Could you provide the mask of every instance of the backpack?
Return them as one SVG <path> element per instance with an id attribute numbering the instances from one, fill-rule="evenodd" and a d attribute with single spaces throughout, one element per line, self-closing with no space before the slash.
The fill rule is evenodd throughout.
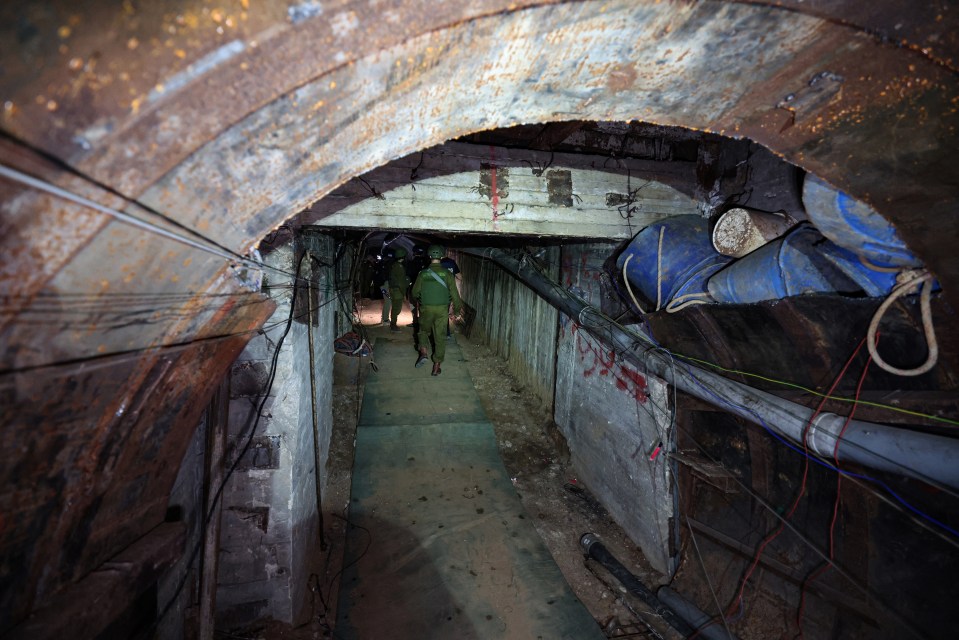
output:
<path id="1" fill-rule="evenodd" d="M 335 352 L 354 357 L 366 357 L 372 355 L 373 349 L 369 342 L 356 333 L 351 331 L 335 339 L 334 344 L 334 348 Z"/>

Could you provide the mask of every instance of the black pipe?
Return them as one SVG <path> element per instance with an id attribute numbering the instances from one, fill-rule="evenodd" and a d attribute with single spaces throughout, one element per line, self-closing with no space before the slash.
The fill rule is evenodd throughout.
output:
<path id="1" fill-rule="evenodd" d="M 581 537 L 580 544 L 585 554 L 598 562 L 603 566 L 631 593 L 637 596 L 665 621 L 684 636 L 692 635 L 696 631 L 671 609 L 661 602 L 652 591 L 648 588 L 610 553 L 593 533 L 586 533 Z"/>
<path id="2" fill-rule="evenodd" d="M 838 458 L 877 469 L 912 477 L 931 484 L 959 488 L 959 439 L 914 431 L 852 419 L 821 411 L 813 420 L 813 410 L 684 362 L 677 363 L 647 336 L 626 329 L 542 274 L 527 257 L 517 258 L 495 248 L 474 249 L 464 248 L 460 252 L 492 261 L 514 276 L 593 335 L 637 365 L 691 395 L 748 421 L 761 425 L 801 446 L 805 445 L 812 452 L 830 461 L 838 444 Z"/>

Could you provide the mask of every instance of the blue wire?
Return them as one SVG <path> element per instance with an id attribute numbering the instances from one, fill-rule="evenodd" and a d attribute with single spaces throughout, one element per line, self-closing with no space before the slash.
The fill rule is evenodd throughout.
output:
<path id="1" fill-rule="evenodd" d="M 754 417 L 769 434 L 782 444 L 813 462 L 842 475 L 863 480 L 872 483 L 881 487 L 902 505 L 915 514 L 949 532 L 955 537 L 959 539 L 959 531 L 943 523 L 915 507 L 890 488 L 886 482 L 863 474 L 859 474 L 836 467 L 816 457 L 797 447 L 772 430 L 762 417 L 748 407 L 736 404 L 718 395 L 700 382 L 687 363 L 683 363 L 690 376 L 699 387 L 716 400 L 727 406 L 744 410 Z"/>
<path id="2" fill-rule="evenodd" d="M 843 475 L 872 483 L 882 488 L 903 506 L 916 515 L 948 532 L 959 540 L 959 531 L 949 526 L 917 508 L 899 495 L 885 482 L 867 475 L 859 474 L 836 467 L 816 457 L 797 447 L 772 430 L 762 417 L 748 407 L 736 404 L 718 395 L 701 382 L 692 371 L 688 363 L 682 362 L 687 372 L 696 384 L 715 400 L 729 407 L 742 409 L 753 416 L 772 437 L 788 448 L 819 465 Z M 660 344 L 653 336 L 652 329 L 644 319 L 643 324 L 646 328 L 646 336 L 656 349 L 668 354 L 675 367 L 674 355 Z"/>

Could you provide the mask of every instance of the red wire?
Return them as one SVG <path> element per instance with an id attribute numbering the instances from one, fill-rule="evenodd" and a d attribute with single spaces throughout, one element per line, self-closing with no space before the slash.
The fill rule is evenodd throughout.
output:
<path id="1" fill-rule="evenodd" d="M 727 609 L 726 616 L 731 615 L 732 611 L 740 606 L 746 583 L 758 565 L 763 552 L 768 545 L 780 535 L 785 528 L 786 523 L 794 513 L 805 492 L 810 463 L 809 459 L 807 439 L 808 432 L 815 419 L 821 412 L 826 402 L 845 375 L 849 367 L 867 340 L 864 337 L 849 358 L 831 386 L 804 427 L 802 434 L 804 453 L 804 469 L 800 488 L 790 508 L 777 529 L 763 540 L 756 553 L 748 569 L 742 579 L 736 596 Z"/>
<path id="2" fill-rule="evenodd" d="M 805 598 L 808 586 L 828 570 L 832 565 L 835 550 L 834 539 L 835 525 L 837 521 L 843 473 L 837 473 L 836 496 L 829 531 L 829 549 L 828 560 L 810 574 L 803 582 L 801 590 L 799 606 L 796 617 L 799 638 L 803 638 L 802 621 L 805 605 Z M 860 376 L 857 386 L 852 407 L 835 442 L 833 454 L 833 461 L 838 470 L 840 466 L 838 455 L 838 450 L 843 436 L 848 426 L 851 422 L 855 414 L 861 394 L 863 384 L 873 359 L 870 353 Z M 875 340 L 878 344 L 878 333 Z"/>

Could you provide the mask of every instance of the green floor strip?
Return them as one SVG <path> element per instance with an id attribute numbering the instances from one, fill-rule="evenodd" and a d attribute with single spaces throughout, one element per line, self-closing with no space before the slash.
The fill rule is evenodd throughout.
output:
<path id="1" fill-rule="evenodd" d="M 370 377 L 364 395 L 364 407 L 374 397 L 377 408 L 357 432 L 348 541 L 335 637 L 344 639 L 507 638 L 598 640 L 604 637 L 594 620 L 574 596 L 524 512 L 499 455 L 492 427 L 486 419 L 467 374 L 468 392 L 463 387 L 465 369 L 459 349 L 452 344 L 447 353 L 454 376 L 430 378 L 428 368 L 424 379 L 413 367 L 408 343 L 378 342 L 376 354 L 381 373 Z M 380 376 L 391 362 L 402 363 L 414 372 Z M 392 398 L 398 403 L 410 403 L 410 408 L 390 411 Z M 455 393 L 455 402 L 443 399 L 446 393 Z M 401 418 L 391 424 L 382 417 Z M 419 394 L 419 401 L 410 402 L 410 396 Z"/>

